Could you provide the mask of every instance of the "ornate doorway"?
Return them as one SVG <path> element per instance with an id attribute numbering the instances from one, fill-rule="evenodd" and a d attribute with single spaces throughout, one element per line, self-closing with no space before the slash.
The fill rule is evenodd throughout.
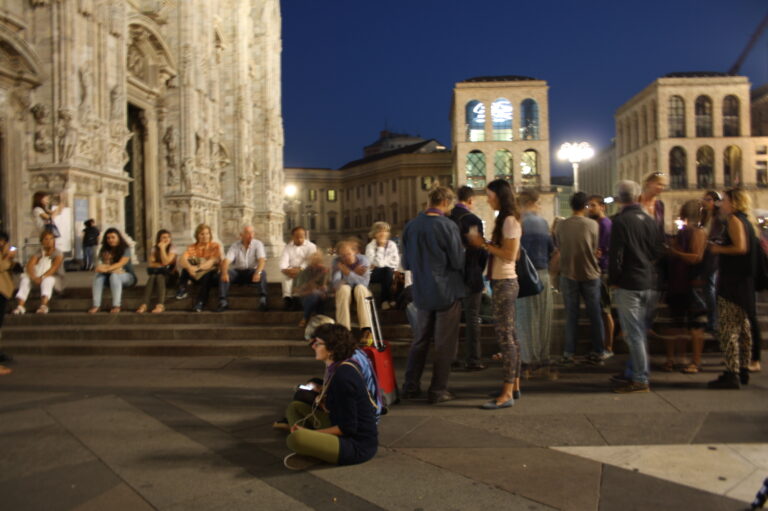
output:
<path id="1" fill-rule="evenodd" d="M 136 241 L 135 252 L 140 261 L 145 259 L 148 239 L 151 234 L 147 233 L 146 216 L 146 206 L 150 203 L 146 195 L 146 161 L 145 142 L 147 137 L 146 116 L 144 110 L 128 102 L 127 128 L 133 134 L 127 143 L 126 150 L 128 157 L 124 170 L 132 180 L 129 184 L 129 191 L 125 199 L 125 232 Z"/>

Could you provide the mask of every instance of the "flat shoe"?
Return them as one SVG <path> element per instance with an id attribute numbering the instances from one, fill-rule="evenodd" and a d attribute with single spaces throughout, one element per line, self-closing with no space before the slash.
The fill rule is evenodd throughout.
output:
<path id="1" fill-rule="evenodd" d="M 497 404 L 496 400 L 492 400 L 480 406 L 481 409 L 490 410 L 494 410 L 499 409 L 508 408 L 514 405 L 514 398 L 513 398 L 500 404 Z"/>

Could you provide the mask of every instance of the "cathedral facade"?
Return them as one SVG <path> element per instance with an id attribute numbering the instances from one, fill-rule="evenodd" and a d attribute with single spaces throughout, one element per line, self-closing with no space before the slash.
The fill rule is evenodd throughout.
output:
<path id="1" fill-rule="evenodd" d="M 278 0 L 5 0 L 0 7 L 0 221 L 17 243 L 35 244 L 31 210 L 32 195 L 38 191 L 51 192 L 63 205 L 73 251 L 84 220 L 92 217 L 102 229 L 115 225 L 134 239 L 140 260 L 145 257 L 157 229 L 169 229 L 180 246 L 190 242 L 196 224 L 209 223 L 216 237 L 228 243 L 235 238 L 242 224 L 253 224 L 271 253 L 282 246 L 283 200 L 283 134 L 280 86 L 281 21 Z"/>

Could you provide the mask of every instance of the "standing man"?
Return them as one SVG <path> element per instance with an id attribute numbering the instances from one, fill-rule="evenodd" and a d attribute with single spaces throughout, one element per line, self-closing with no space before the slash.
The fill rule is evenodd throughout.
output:
<path id="1" fill-rule="evenodd" d="M 415 306 L 418 337 L 414 339 L 409 352 L 403 390 L 403 398 L 415 398 L 421 393 L 420 382 L 431 340 L 435 341 L 432 381 L 428 390 L 428 402 L 435 404 L 455 399 L 454 395 L 448 391 L 447 386 L 451 363 L 456 353 L 461 312 L 461 300 L 465 295 L 463 271 L 465 266 L 465 252 L 457 224 L 447 217 L 451 210 L 454 194 L 448 187 L 438 186 L 429 192 L 429 207 L 406 225 L 402 236 L 404 253 L 404 268 L 412 272 L 413 280 L 412 293 Z"/>
<path id="2" fill-rule="evenodd" d="M 228 309 L 228 292 L 231 284 L 244 284 L 259 288 L 261 296 L 259 310 L 267 311 L 267 279 L 265 270 L 266 256 L 264 246 L 262 242 L 254 238 L 254 228 L 248 224 L 242 228 L 239 241 L 231 245 L 222 261 L 220 271 L 221 275 L 219 285 L 219 303 L 218 312 L 222 312 Z"/>
<path id="3" fill-rule="evenodd" d="M 571 198 L 570 204 L 574 215 L 559 223 L 556 234 L 560 251 L 560 289 L 562 293 L 567 316 L 563 365 L 575 365 L 574 358 L 578 328 L 580 297 L 584 299 L 586 310 L 590 324 L 592 351 L 587 357 L 587 362 L 601 365 L 605 357 L 604 350 L 604 333 L 600 307 L 600 271 L 597 258 L 599 230 L 597 223 L 586 217 L 587 195 L 583 192 L 576 192 Z"/>
<path id="4" fill-rule="evenodd" d="M 458 201 L 450 214 L 450 218 L 458 225 L 465 252 L 464 282 L 466 295 L 462 300 L 462 306 L 464 315 L 466 338 L 465 367 L 466 371 L 479 371 L 486 368 L 482 361 L 480 336 L 481 332 L 480 309 L 484 287 L 483 274 L 487 260 L 487 252 L 482 249 L 473 247 L 468 244 L 467 234 L 472 231 L 484 238 L 483 225 L 482 220 L 470 211 L 473 205 L 474 189 L 466 185 L 459 188 L 457 195 Z"/>
<path id="5" fill-rule="evenodd" d="M 636 393 L 649 392 L 649 375 L 645 318 L 654 280 L 654 264 L 660 253 L 660 232 L 654 219 L 646 213 L 637 201 L 640 189 L 639 185 L 633 181 L 620 181 L 617 185 L 617 197 L 621 211 L 612 218 L 612 230 L 609 255 L 609 284 L 614 291 L 613 297 L 619 314 L 619 319 L 629 351 L 630 356 L 626 373 L 615 376 L 612 381 L 622 384 L 613 391 L 621 393 Z"/>
<path id="6" fill-rule="evenodd" d="M 280 262 L 280 268 L 281 272 L 284 276 L 282 284 L 282 291 L 284 306 L 285 310 L 291 310 L 297 308 L 300 300 L 294 300 L 293 295 L 293 286 L 294 280 L 301 270 L 307 266 L 310 256 L 317 251 L 316 245 L 306 239 L 306 230 L 301 226 L 297 226 L 292 229 L 291 233 L 292 239 L 289 243 L 285 245 Z"/>
<path id="7" fill-rule="evenodd" d="M 598 223 L 599 230 L 598 253 L 598 262 L 601 273 L 601 301 L 602 315 L 605 332 L 605 352 L 608 358 L 613 357 L 613 343 L 614 323 L 611 311 L 612 306 L 608 286 L 608 264 L 612 222 L 606 215 L 606 204 L 604 198 L 600 195 L 593 195 L 589 197 L 588 208 L 588 216 Z"/>

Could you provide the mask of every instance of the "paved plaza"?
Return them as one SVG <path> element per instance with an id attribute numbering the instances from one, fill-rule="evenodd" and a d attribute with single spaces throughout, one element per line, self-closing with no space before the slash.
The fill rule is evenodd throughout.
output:
<path id="1" fill-rule="evenodd" d="M 397 405 L 382 420 L 379 453 L 372 461 L 352 468 L 317 465 L 301 473 L 284 469 L 285 434 L 270 428 L 292 395 L 292 386 L 322 372 L 315 360 L 298 358 L 257 359 L 222 357 L 63 357 L 19 356 L 12 375 L 0 379 L 0 509 L 12 511 L 41 510 L 304 510 L 459 510 L 494 509 L 633 510 L 658 509 L 743 510 L 768 474 L 768 377 L 761 373 L 742 391 L 709 391 L 703 385 L 720 370 L 719 359 L 709 358 L 703 374 L 654 373 L 652 393 L 626 396 L 610 393 L 607 378 L 621 366 L 621 356 L 600 368 L 582 366 L 562 371 L 558 380 L 531 379 L 524 382 L 522 399 L 511 409 L 490 412 L 477 409 L 502 376 L 498 366 L 480 373 L 453 372 L 450 383 L 460 399 L 432 407 L 419 399 Z"/>

